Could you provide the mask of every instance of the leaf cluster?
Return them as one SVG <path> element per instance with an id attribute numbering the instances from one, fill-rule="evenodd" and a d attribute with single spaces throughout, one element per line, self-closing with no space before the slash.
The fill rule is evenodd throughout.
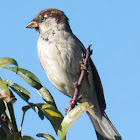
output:
<path id="1" fill-rule="evenodd" d="M 77 106 L 73 109 L 64 117 L 60 111 L 58 109 L 52 96 L 48 90 L 44 87 L 42 85 L 39 79 L 31 72 L 25 69 L 18 67 L 18 63 L 14 59 L 10 58 L 6 57 L 8 58 L 0 58 L 0 68 L 4 68 L 14 72 L 20 76 L 32 87 L 38 92 L 45 102 L 46 103 L 35 103 L 29 102 L 29 101 L 31 97 L 31 93 L 26 89 L 22 86 L 16 83 L 12 83 L 12 81 L 8 79 L 9 80 L 2 80 L 2 78 L 0 78 L 0 139 L 3 140 L 36 140 L 30 136 L 22 135 L 24 136 L 21 135 L 23 123 L 24 123 L 24 118 L 26 113 L 29 109 L 33 109 L 38 115 L 41 119 L 47 118 L 51 123 L 56 133 L 60 140 L 65 140 L 67 131 L 73 124 L 80 115 L 85 112 L 91 108 L 87 102 L 81 104 Z M 15 116 L 14 111 L 13 104 L 16 103 L 17 98 L 16 100 L 14 93 L 20 96 L 20 98 L 24 100 L 27 104 L 27 105 L 22 107 L 23 113 L 23 115 L 21 125 L 19 130 L 18 131 L 16 119 L 17 116 Z M 39 137 L 43 137 L 49 140 L 55 140 L 55 138 L 49 134 L 45 133 L 40 133 L 36 135 Z M 11 67 L 11 64 L 16 66 Z M 10 65 L 9 67 L 6 66 Z"/>

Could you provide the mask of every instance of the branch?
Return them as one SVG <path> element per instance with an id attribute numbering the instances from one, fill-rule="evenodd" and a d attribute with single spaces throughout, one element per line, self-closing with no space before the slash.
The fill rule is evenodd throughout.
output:
<path id="1" fill-rule="evenodd" d="M 80 87 L 83 81 L 84 76 L 87 74 L 87 70 L 89 65 L 88 62 L 89 59 L 91 54 L 92 54 L 92 51 L 90 49 L 91 45 L 90 45 L 87 47 L 86 54 L 82 54 L 83 61 L 82 59 L 83 63 L 81 65 L 81 72 L 80 76 L 78 80 L 78 82 L 76 82 L 74 86 L 75 88 L 74 94 L 72 99 L 70 99 L 69 103 L 69 107 L 67 111 L 66 110 L 66 114 L 70 112 L 77 104 L 77 102 L 83 97 L 81 96 L 78 97 L 78 92 L 79 94 Z"/>

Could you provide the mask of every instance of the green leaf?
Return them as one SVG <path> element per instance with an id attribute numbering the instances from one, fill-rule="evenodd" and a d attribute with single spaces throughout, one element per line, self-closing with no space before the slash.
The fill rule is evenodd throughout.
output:
<path id="1" fill-rule="evenodd" d="M 53 105 L 56 106 L 56 105 L 53 98 L 50 93 L 46 88 L 42 86 L 38 78 L 31 72 L 27 70 L 20 68 L 18 68 L 18 70 L 17 74 L 18 74 L 27 82 L 33 87 L 35 88 L 40 95 L 44 100 L 45 101 L 48 103 Z M 6 69 L 8 69 L 14 72 L 16 72 L 16 67 L 6 67 Z M 7 84 L 11 82 L 10 80 L 6 82 L 8 83 Z"/>
<path id="2" fill-rule="evenodd" d="M 4 67 L 10 64 L 14 64 L 14 65 L 18 66 L 18 62 L 17 64 L 16 60 L 13 59 L 8 57 L 4 57 L 6 58 L 0 58 L 0 68 Z M 16 66 L 16 70 L 17 72 L 17 68 Z"/>
<path id="3" fill-rule="evenodd" d="M 43 137 L 49 140 L 56 140 L 54 137 L 48 134 L 42 133 L 37 134 L 38 137 Z"/>
<path id="4" fill-rule="evenodd" d="M 11 103 L 5 103 L 6 108 L 8 113 L 9 119 L 12 124 L 13 131 L 16 133 L 18 132 L 18 130 L 15 116 L 14 111 L 13 104 Z"/>
<path id="5" fill-rule="evenodd" d="M 0 99 L 4 99 L 7 103 L 12 101 L 14 99 L 12 98 L 11 98 L 10 94 L 10 90 L 8 88 L 7 84 L 5 83 L 0 79 Z"/>
<path id="6" fill-rule="evenodd" d="M 38 90 L 37 91 L 44 100 L 46 102 L 55 106 L 56 107 L 55 101 L 54 100 L 52 96 L 48 90 L 49 89 L 44 88 L 46 87 L 42 87 Z"/>
<path id="7" fill-rule="evenodd" d="M 33 108 L 29 105 L 25 106 L 22 107 L 23 112 L 26 112 L 28 109 Z"/>
<path id="8" fill-rule="evenodd" d="M 44 104 L 44 106 L 43 104 L 41 108 L 44 113 L 45 117 L 49 120 L 54 128 L 55 131 L 57 132 L 61 123 L 63 119 L 63 114 L 62 116 L 61 112 L 59 112 L 57 108 L 53 105 L 49 104 Z"/>
<path id="9" fill-rule="evenodd" d="M 22 139 L 20 140 L 36 140 L 30 136 L 24 135 Z"/>
<path id="10" fill-rule="evenodd" d="M 43 121 L 44 118 L 44 114 L 40 107 L 43 103 L 42 104 L 40 103 L 41 104 L 28 103 L 29 105 L 22 107 L 22 109 L 25 113 L 28 109 L 32 108 L 39 116 Z"/>
<path id="11" fill-rule="evenodd" d="M 57 133 L 57 131 L 63 119 L 63 116 L 58 110 L 55 106 L 47 103 L 40 103 L 36 104 L 30 103 L 29 104 L 28 106 L 24 106 L 23 109 L 22 107 L 23 111 L 29 110 L 27 109 L 31 108 L 38 114 L 41 119 L 42 119 L 44 118 L 41 118 L 45 116 L 51 123 L 54 128 L 54 129 Z"/>
<path id="12" fill-rule="evenodd" d="M 73 124 L 81 114 L 87 111 L 93 107 L 94 106 L 88 106 L 90 105 L 86 102 L 84 103 L 82 103 L 77 106 L 68 113 L 63 120 L 57 132 L 58 136 L 60 139 L 61 140 L 65 140 L 66 134 L 68 130 Z"/>
<path id="13" fill-rule="evenodd" d="M 22 77 L 25 81 L 33 87 L 37 89 L 40 89 L 42 86 L 38 78 L 31 72 L 27 70 L 22 68 L 18 68 L 18 72 L 17 73 L 16 67 L 6 67 L 6 69 L 8 69 L 16 73 Z"/>
<path id="14" fill-rule="evenodd" d="M 9 85 L 21 98 L 27 102 L 28 102 L 29 98 L 31 97 L 30 93 L 24 88 L 21 86 L 15 83 L 10 85 Z"/>

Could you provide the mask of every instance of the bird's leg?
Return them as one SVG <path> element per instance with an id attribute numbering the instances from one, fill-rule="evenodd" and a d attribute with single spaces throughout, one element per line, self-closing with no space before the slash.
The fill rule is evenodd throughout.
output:
<path id="1" fill-rule="evenodd" d="M 84 62 L 82 62 L 80 67 L 81 71 L 80 76 L 77 83 L 76 81 L 74 84 L 74 87 L 75 89 L 73 97 L 70 99 L 69 103 L 69 107 L 66 111 L 66 114 L 70 112 L 77 104 L 78 100 L 79 102 L 82 97 L 83 96 L 80 96 L 78 97 L 79 90 L 82 83 L 84 76 L 89 72 L 88 69 L 88 65 L 89 67 L 88 61 L 90 57 L 90 56 L 92 53 L 92 51 L 90 49 L 91 45 L 90 45 L 87 47 L 86 54 L 82 54 L 82 61 Z"/>

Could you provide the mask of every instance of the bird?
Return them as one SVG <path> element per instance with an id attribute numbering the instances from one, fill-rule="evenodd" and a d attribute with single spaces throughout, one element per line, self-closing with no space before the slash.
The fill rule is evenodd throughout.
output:
<path id="1" fill-rule="evenodd" d="M 68 96 L 72 98 L 73 97 L 74 89 L 73 83 L 79 80 L 80 72 L 81 72 L 80 67 L 80 63 L 82 59 L 81 54 L 86 53 L 86 49 L 79 39 L 74 35 L 70 26 L 68 18 L 63 11 L 54 8 L 51 8 L 40 11 L 38 14 L 36 14 L 32 21 L 27 24 L 26 28 L 35 28 L 39 33 L 39 37 L 37 45 L 37 50 L 39 59 L 42 66 L 47 76 L 50 81 L 59 91 Z M 113 125 L 105 112 L 106 107 L 105 96 L 104 98 L 103 87 L 99 75 L 95 66 L 93 62 L 90 57 L 89 61 L 88 74 L 84 78 L 79 93 L 82 97 L 79 103 L 87 102 L 94 107 L 87 112 L 88 115 L 94 127 L 98 140 L 120 140 L 122 139 L 119 133 Z"/>

